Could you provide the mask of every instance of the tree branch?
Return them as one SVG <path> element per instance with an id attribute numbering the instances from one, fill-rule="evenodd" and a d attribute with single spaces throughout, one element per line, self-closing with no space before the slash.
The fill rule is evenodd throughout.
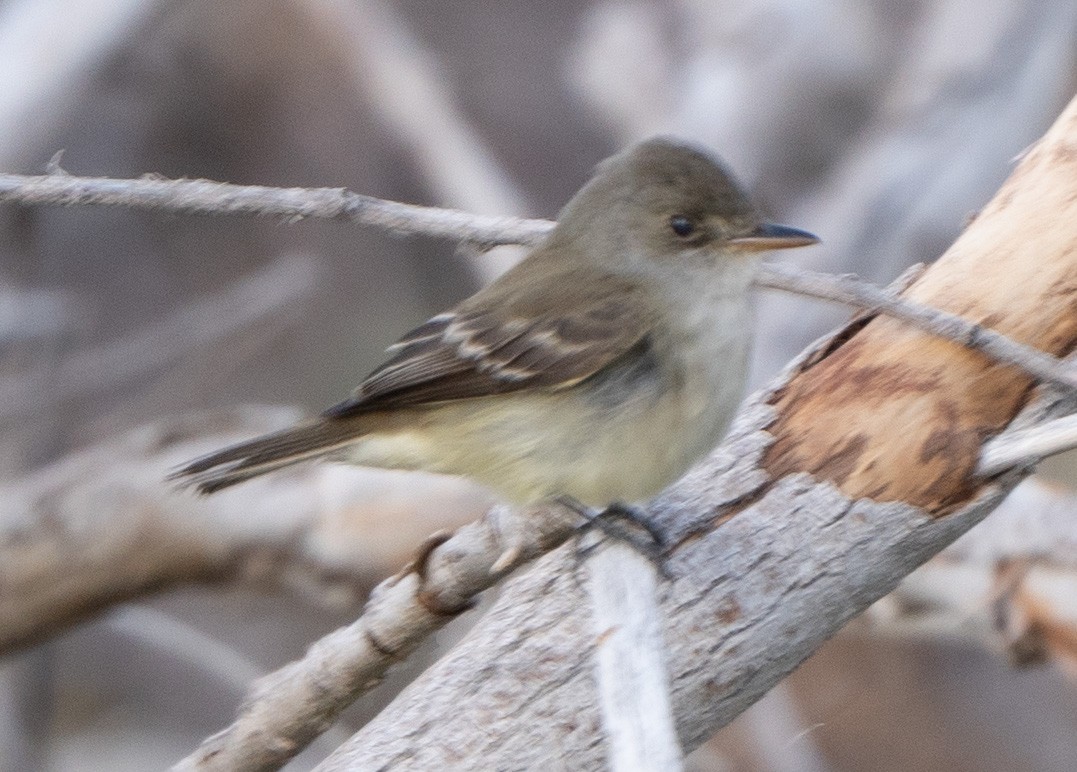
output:
<path id="1" fill-rule="evenodd" d="M 1028 428 L 1003 433 L 984 446 L 977 471 L 980 475 L 988 477 L 1016 466 L 1032 466 L 1048 456 L 1067 451 L 1077 447 L 1077 415 L 1068 415 Z"/>
<path id="2" fill-rule="evenodd" d="M 722 450 L 653 503 L 650 516 L 669 531 L 676 545 L 667 565 L 672 578 L 660 586 L 679 737 L 688 750 L 749 705 L 852 617 L 992 510 L 1025 472 L 1018 470 L 986 482 L 975 475 L 984 438 L 1002 431 L 1023 410 L 1022 422 L 1041 421 L 1069 402 L 1047 389 L 1031 408 L 1032 382 L 1027 376 L 883 316 L 854 324 L 805 354 L 774 386 L 751 399 Z M 368 768 L 424 769 L 450 758 L 461 765 L 540 767 L 554 754 L 584 768 L 601 766 L 600 721 L 591 665 L 597 643 L 580 588 L 572 577 L 570 552 L 562 549 L 538 561 L 535 569 L 511 581 L 497 604 L 463 643 L 404 691 L 398 699 L 322 765 L 321 770 Z M 908 291 L 911 300 L 966 317 L 987 319 L 1001 333 L 1058 356 L 1077 345 L 1072 309 L 1077 300 L 1077 249 L 1077 106 L 1074 102 L 965 233 Z"/>
<path id="3" fill-rule="evenodd" d="M 277 188 L 238 185 L 202 180 L 79 178 L 60 173 L 41 176 L 0 174 L 0 200 L 30 205 L 92 205 L 133 207 L 182 214 L 274 216 L 296 221 L 306 218 L 342 219 L 404 233 L 414 233 L 492 245 L 537 243 L 554 226 L 551 221 L 475 215 L 458 211 L 391 202 L 334 188 Z M 835 276 L 807 271 L 788 264 L 764 264 L 757 285 L 826 299 L 899 318 L 919 328 L 978 351 L 1002 363 L 1009 364 L 1069 390 L 1077 389 L 1077 377 L 1055 358 L 963 318 L 901 298 L 851 276 Z"/>
<path id="4" fill-rule="evenodd" d="M 880 313 L 909 323 L 918 328 L 982 353 L 998 362 L 1018 367 L 1041 380 L 1071 390 L 1077 389 L 1077 373 L 1057 358 L 1015 341 L 990 329 L 954 314 L 912 302 L 851 275 L 834 275 L 810 271 L 787 264 L 767 264 L 763 273 L 757 280 L 758 285 L 834 301 L 863 309 L 870 313 Z"/>
<path id="5" fill-rule="evenodd" d="M 345 220 L 358 224 L 375 226 L 401 233 L 414 233 L 461 240 L 486 245 L 536 243 L 554 223 L 508 217 L 475 215 L 451 210 L 392 202 L 354 193 L 341 188 L 276 188 L 261 186 L 244 186 L 206 180 L 172 180 L 149 177 L 137 179 L 84 178 L 63 174 L 32 176 L 0 174 L 0 201 L 32 205 L 91 206 L 115 206 L 189 215 L 233 215 L 279 217 L 291 222 L 309 218 Z"/>
<path id="6" fill-rule="evenodd" d="M 401 473 L 349 469 L 333 465 L 300 468 L 247 486 L 241 494 L 205 498 L 169 488 L 163 481 L 170 468 L 211 448 L 295 422 L 296 410 L 250 408 L 175 418 L 141 428 L 75 454 L 16 481 L 0 484 L 0 652 L 7 652 L 43 638 L 109 605 L 180 583 L 231 580 L 284 586 L 331 605 L 349 605 L 366 595 L 376 578 L 397 567 L 431 529 L 455 527 L 483 502 L 458 481 L 413 475 L 408 482 L 417 499 L 443 502 L 406 527 L 397 516 L 385 527 L 384 489 Z"/>
<path id="7" fill-rule="evenodd" d="M 389 667 L 409 656 L 428 635 L 472 607 L 478 594 L 492 586 L 514 570 L 560 544 L 575 531 L 576 519 L 572 513 L 556 507 L 536 512 L 514 513 L 506 508 L 494 508 L 484 518 L 458 530 L 454 535 L 434 535 L 422 549 L 415 561 L 374 589 L 359 619 L 319 640 L 298 660 L 255 682 L 235 723 L 208 738 L 195 752 L 178 763 L 174 770 L 262 770 L 279 768 L 333 723 L 341 711 L 380 682 Z"/>
<path id="8" fill-rule="evenodd" d="M 596 673 L 608 766 L 614 772 L 675 772 L 683 768 L 682 753 L 677 739 L 669 693 L 667 669 L 658 603 L 656 570 L 649 558 L 625 543 L 607 539 L 587 562 L 589 597 L 594 621 Z"/>

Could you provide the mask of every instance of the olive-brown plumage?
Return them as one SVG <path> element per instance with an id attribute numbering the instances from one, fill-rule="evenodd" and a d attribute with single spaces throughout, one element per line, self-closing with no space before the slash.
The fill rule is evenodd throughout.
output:
<path id="1" fill-rule="evenodd" d="M 232 447 L 193 462 L 174 474 L 207 493 L 302 460 L 324 456 L 364 465 L 462 474 L 477 479 L 517 502 L 564 495 L 595 506 L 649 497 L 676 478 L 720 439 L 741 396 L 752 329 L 747 295 L 762 250 L 807 245 L 816 239 L 803 231 L 766 224 L 721 165 L 703 151 L 672 139 L 648 140 L 602 163 L 594 176 L 564 208 L 551 235 L 515 268 L 454 308 L 430 319 L 389 348 L 389 359 L 366 378 L 349 398 L 305 424 Z"/>

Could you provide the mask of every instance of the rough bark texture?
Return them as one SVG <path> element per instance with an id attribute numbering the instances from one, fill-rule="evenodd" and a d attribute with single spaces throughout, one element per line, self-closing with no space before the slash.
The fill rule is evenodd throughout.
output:
<path id="1" fill-rule="evenodd" d="M 230 726 L 206 739 L 199 748 L 171 768 L 176 772 L 191 770 L 232 772 L 279 769 L 333 724 L 343 710 L 381 682 L 389 668 L 410 656 L 425 638 L 474 605 L 478 596 L 520 566 L 568 539 L 578 527 L 578 517 L 569 509 L 554 507 L 548 511 L 516 510 L 494 506 L 485 516 L 451 534 L 444 532 L 431 536 L 412 562 L 374 588 L 360 618 L 314 642 L 303 657 L 254 682 L 237 718 Z"/>
<path id="2" fill-rule="evenodd" d="M 654 515 L 675 533 L 676 544 L 661 591 L 679 737 L 688 750 L 757 699 L 852 617 L 993 509 L 1021 475 L 1009 474 L 988 483 L 970 478 L 984 439 L 1008 425 L 1028 401 L 1032 383 L 1023 375 L 889 321 L 877 318 L 865 327 L 854 325 L 803 358 L 774 388 L 752 398 L 723 450 L 653 504 Z M 596 640 L 571 551 L 562 548 L 515 581 L 467 641 L 429 671 L 324 764 L 323 769 L 425 769 L 447 765 L 502 769 L 601 768 L 604 758 L 591 665 Z M 953 248 L 916 283 L 908 294 L 921 302 L 935 303 L 1055 354 L 1071 350 L 1077 334 L 1077 109 L 1075 101 Z M 1036 411 L 1041 417 L 1057 405 L 1047 398 Z"/>
<path id="3" fill-rule="evenodd" d="M 728 509 L 714 506 L 715 497 L 734 500 L 751 491 L 745 484 L 773 439 L 763 428 L 776 416 L 772 408 L 757 404 L 725 453 L 656 504 L 655 512 L 684 539 L 667 567 L 674 579 L 660 588 L 680 741 L 689 750 L 750 705 L 846 622 L 950 540 L 984 516 L 1005 494 L 994 485 L 971 507 L 938 520 L 909 505 L 848 501 L 832 486 L 799 474 L 765 486 L 767 492 L 717 529 L 711 527 Z M 509 586 L 502 598 L 467 641 L 430 670 L 326 763 L 324 769 L 419 769 L 476 764 L 501 769 L 600 769 L 605 761 L 593 673 L 595 639 L 587 598 L 572 550 L 561 549 Z M 678 522 L 688 512 L 698 513 L 695 524 Z"/>

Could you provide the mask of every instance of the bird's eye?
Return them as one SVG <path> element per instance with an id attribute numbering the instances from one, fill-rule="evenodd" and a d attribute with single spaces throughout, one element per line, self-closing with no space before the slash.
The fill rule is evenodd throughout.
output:
<path id="1" fill-rule="evenodd" d="M 687 217 L 683 215 L 673 215 L 668 222 L 673 231 L 678 237 L 685 238 L 691 235 L 695 232 L 695 224 Z"/>

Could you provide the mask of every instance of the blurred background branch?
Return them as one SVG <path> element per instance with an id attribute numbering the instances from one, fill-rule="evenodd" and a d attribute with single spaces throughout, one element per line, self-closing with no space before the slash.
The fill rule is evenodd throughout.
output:
<path id="1" fill-rule="evenodd" d="M 271 340 L 280 329 L 295 323 L 316 290 L 316 263 L 309 256 L 286 255 L 230 286 L 204 296 L 165 318 L 102 345 L 79 351 L 54 366 L 0 379 L 0 421 L 21 415 L 64 409 L 64 404 L 160 371 L 174 361 L 213 345 L 228 345 L 225 341 L 244 334 L 244 345 L 257 348 L 259 338 Z"/>
<path id="2" fill-rule="evenodd" d="M 406 529 L 381 523 L 386 513 L 366 473 L 311 466 L 249 489 L 241 496 L 200 497 L 186 490 L 170 490 L 162 480 L 180 462 L 217 445 L 276 428 L 297 418 L 293 410 L 250 408 L 163 420 L 87 449 L 4 486 L 0 499 L 0 652 L 28 644 L 112 604 L 173 585 L 207 582 L 228 582 L 286 589 L 328 608 L 350 607 L 364 598 L 373 582 L 388 569 L 396 570 L 426 537 L 426 529 L 456 522 L 459 513 L 432 511 Z"/>

